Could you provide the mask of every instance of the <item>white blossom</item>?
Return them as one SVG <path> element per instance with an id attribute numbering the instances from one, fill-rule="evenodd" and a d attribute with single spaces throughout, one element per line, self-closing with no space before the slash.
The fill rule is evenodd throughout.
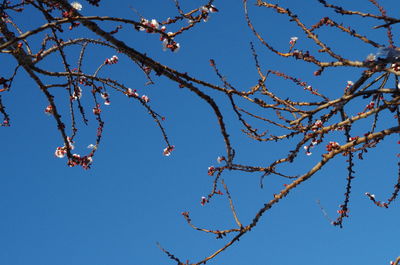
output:
<path id="1" fill-rule="evenodd" d="M 75 10 L 80 11 L 82 10 L 82 4 L 79 4 L 81 3 L 74 1 L 76 2 L 73 2 L 70 4 Z"/>

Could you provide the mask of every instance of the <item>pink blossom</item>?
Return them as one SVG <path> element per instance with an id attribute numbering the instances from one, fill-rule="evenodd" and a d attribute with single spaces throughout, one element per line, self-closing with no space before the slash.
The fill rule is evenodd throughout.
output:
<path id="1" fill-rule="evenodd" d="M 316 131 L 320 128 L 323 127 L 323 124 L 321 120 L 318 120 L 312 125 L 311 130 L 315 132 Z"/>
<path id="2" fill-rule="evenodd" d="M 152 19 L 150 23 L 150 26 L 153 28 L 158 29 L 159 28 L 159 24 L 156 19 Z"/>
<path id="3" fill-rule="evenodd" d="M 370 110 L 374 108 L 375 104 L 372 100 L 366 107 L 366 108 Z"/>
<path id="4" fill-rule="evenodd" d="M 330 141 L 328 145 L 326 145 L 326 148 L 328 152 L 330 152 L 334 150 L 338 150 L 340 148 L 340 144 L 337 142 Z"/>
<path id="5" fill-rule="evenodd" d="M 108 57 L 105 61 L 104 64 L 116 64 L 118 62 L 119 58 L 115 55 L 112 56 L 112 57 L 108 59 Z"/>
<path id="6" fill-rule="evenodd" d="M 67 152 L 66 153 L 66 148 L 64 147 L 57 147 L 55 152 L 55 156 L 59 158 L 61 158 L 65 157 L 65 156 Z"/>
<path id="7" fill-rule="evenodd" d="M 148 103 L 150 100 L 148 96 L 144 95 L 142 95 L 141 99 L 146 103 Z"/>
<path id="8" fill-rule="evenodd" d="M 139 95 L 136 91 L 136 89 L 132 90 L 131 88 L 128 88 L 128 92 L 127 90 L 126 95 L 129 97 L 136 97 L 136 99 Z"/>

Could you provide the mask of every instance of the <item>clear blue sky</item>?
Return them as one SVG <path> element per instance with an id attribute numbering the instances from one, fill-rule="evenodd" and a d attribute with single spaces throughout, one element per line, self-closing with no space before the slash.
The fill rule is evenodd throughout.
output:
<path id="1" fill-rule="evenodd" d="M 158 128 L 142 106 L 120 94 L 111 92 L 111 105 L 103 107 L 105 126 L 104 136 L 90 170 L 66 167 L 66 160 L 54 157 L 54 149 L 63 144 L 53 118 L 44 114 L 46 99 L 22 70 L 11 91 L 4 94 L 3 100 L 11 117 L 12 127 L 0 129 L 2 144 L 0 188 L 0 265 L 130 265 L 175 264 L 155 246 L 157 241 L 182 260 L 196 261 L 205 257 L 223 245 L 224 241 L 190 228 L 180 213 L 188 210 L 195 225 L 206 228 L 221 229 L 235 227 L 226 197 L 217 198 L 205 206 L 200 206 L 200 197 L 208 194 L 212 187 L 212 178 L 206 174 L 208 166 L 217 164 L 216 158 L 225 151 L 217 122 L 210 107 L 192 93 L 163 78 L 155 78 L 156 85 L 146 86 L 144 77 L 125 56 L 120 55 L 119 63 L 102 69 L 103 76 L 110 76 L 150 97 L 152 107 L 167 119 L 164 123 L 171 141 L 177 148 L 168 158 L 161 154 L 165 146 Z M 383 199 L 389 197 L 397 177 L 397 137 L 392 137 L 369 153 L 365 160 L 357 162 L 350 206 L 350 218 L 345 220 L 343 229 L 331 226 L 315 201 L 319 200 L 332 219 L 343 200 L 346 174 L 344 158 L 339 158 L 298 188 L 264 215 L 257 227 L 209 264 L 219 265 L 270 264 L 290 265 L 295 264 L 319 265 L 352 264 L 374 265 L 386 264 L 400 255 L 398 242 L 400 209 L 397 201 L 388 209 L 375 207 L 363 193 L 371 192 Z M 257 42 L 246 25 L 241 1 L 215 1 L 220 12 L 211 16 L 210 20 L 177 39 L 182 48 L 178 53 L 163 52 L 157 36 L 137 32 L 127 25 L 116 35 L 128 44 L 164 64 L 212 82 L 219 83 L 208 62 L 213 58 L 228 80 L 237 87 L 245 89 L 257 83 L 257 75 L 249 47 L 249 41 Z M 348 68 L 329 70 L 321 77 L 313 77 L 314 67 L 291 59 L 285 60 L 278 58 L 257 44 L 261 63 L 265 69 L 284 71 L 310 83 L 320 91 L 332 97 L 341 95 L 348 79 L 355 81 L 361 71 Z M 223 176 L 229 186 L 240 218 L 247 225 L 261 206 L 287 182 L 276 177 L 266 178 L 263 190 L 259 186 L 259 175 L 228 173 Z M 203 89 L 221 104 L 239 161 L 267 165 L 292 148 L 293 142 L 275 144 L 255 143 L 242 134 L 240 124 L 235 120 L 226 98 L 207 89 Z M 162 20 L 175 15 L 173 1 L 158 0 L 113 2 L 103 0 L 99 8 L 95 8 L 82 1 L 84 15 L 106 15 L 138 19 L 128 6 L 135 7 L 145 18 Z M 310 43 L 293 24 L 267 10 L 253 8 L 250 1 L 250 10 L 256 26 L 274 46 L 286 50 L 291 36 L 298 36 L 298 48 L 306 49 Z M 278 2 L 293 9 L 308 25 L 325 16 L 356 23 L 362 34 L 387 46 L 385 31 L 372 29 L 373 20 L 338 17 L 331 11 L 324 10 L 317 1 L 286 1 Z M 362 60 L 375 49 L 359 43 L 333 29 L 323 29 L 319 35 L 332 47 L 353 59 Z M 87 152 L 86 146 L 94 142 L 96 130 L 94 116 L 89 116 L 90 126 L 80 126 L 76 144 L 77 152 Z M 85 69 L 90 73 L 107 58 L 113 56 L 115 51 L 90 47 Z M 368 0 L 334 1 L 348 8 L 378 13 Z M 290 170 L 300 174 L 317 161 L 321 151 L 309 157 L 304 155 Z M 269 84 L 283 95 L 292 96 L 300 95 L 297 88 L 279 81 Z M 22 30 L 26 31 L 43 22 L 24 16 Z M 394 0 L 386 0 L 389 14 L 395 16 L 400 5 Z M 2 55 L 2 74 L 11 72 L 6 65 L 12 61 Z M 84 92 L 83 99 L 89 114 L 91 109 L 90 94 Z M 65 94 L 57 91 L 59 105 L 66 104 Z M 76 62 L 77 50 L 70 50 L 71 62 Z M 41 67 L 56 64 L 54 57 Z M 191 3 L 187 7 L 182 0 L 182 6 L 188 9 L 198 7 Z M 80 28 L 70 33 L 71 37 L 79 35 Z M 114 26 L 103 26 L 111 31 Z M 68 112 L 63 115 L 68 123 Z M 394 40 L 400 36 L 397 29 Z"/>

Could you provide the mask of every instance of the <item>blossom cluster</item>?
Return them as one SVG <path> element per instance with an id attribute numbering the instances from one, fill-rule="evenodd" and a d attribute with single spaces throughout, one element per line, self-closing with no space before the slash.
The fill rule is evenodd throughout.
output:
<path id="1" fill-rule="evenodd" d="M 93 157 L 93 151 L 92 153 L 86 156 L 81 157 L 79 154 L 72 154 L 72 158 L 68 160 L 68 165 L 71 167 L 75 167 L 73 166 L 79 165 L 86 169 L 90 168 L 91 163 L 92 164 L 93 160 L 92 155 Z M 57 147 L 55 151 L 55 156 L 59 158 L 64 158 L 67 153 L 68 148 L 70 149 L 68 150 L 74 150 L 74 141 L 69 137 L 67 137 L 68 145 L 68 147 L 64 144 L 65 145 L 61 147 Z M 93 150 L 96 149 L 96 146 L 92 145 L 91 144 Z"/>
<path id="2" fill-rule="evenodd" d="M 89 169 L 91 164 L 92 164 L 93 160 L 92 155 L 85 156 L 81 157 L 79 154 L 73 154 L 71 159 L 68 161 L 68 165 L 71 167 L 78 165 L 82 166 L 85 169 Z"/>
<path id="3" fill-rule="evenodd" d="M 136 89 L 134 89 L 128 88 L 126 92 L 125 93 L 128 97 L 139 98 L 139 94 Z M 148 103 L 150 102 L 150 98 L 146 95 L 142 95 L 140 98 L 144 103 Z"/>
<path id="4" fill-rule="evenodd" d="M 142 31 L 146 31 L 148 33 L 152 33 L 156 30 L 158 30 L 160 26 L 157 20 L 155 19 L 150 20 L 150 21 L 146 19 L 142 18 L 140 22 L 143 26 L 139 26 L 138 29 L 138 30 Z M 163 27 L 164 29 L 166 28 L 164 27 Z M 143 27 L 144 26 L 146 27 Z"/>
<path id="5" fill-rule="evenodd" d="M 338 150 L 340 147 L 339 143 L 337 142 L 330 141 L 326 146 L 326 150 L 329 152 L 330 152 L 334 150 Z"/>
<path id="6" fill-rule="evenodd" d="M 319 129 L 323 127 L 323 122 L 321 120 L 317 120 L 312 126 L 311 129 L 314 133 L 315 132 Z"/>
<path id="7" fill-rule="evenodd" d="M 105 64 L 116 64 L 118 62 L 119 58 L 115 55 L 114 54 L 111 58 L 107 58 L 104 63 Z"/>
<path id="8" fill-rule="evenodd" d="M 59 158 L 64 158 L 67 153 L 67 149 L 68 149 L 69 146 L 69 150 L 73 150 L 74 149 L 73 140 L 69 137 L 67 137 L 67 139 L 68 143 L 68 147 L 67 147 L 64 143 L 64 146 L 60 147 L 57 147 L 55 152 L 55 156 Z"/>
<path id="9" fill-rule="evenodd" d="M 204 6 L 200 7 L 200 11 L 202 16 L 203 21 L 206 22 L 207 22 L 210 16 L 209 15 L 210 13 L 214 13 L 218 12 L 218 10 L 214 5 L 210 5 L 208 6 Z"/>
<path id="10" fill-rule="evenodd" d="M 165 33 L 166 29 L 166 26 L 164 26 L 160 27 L 160 23 L 155 19 L 148 20 L 143 18 L 142 18 L 140 22 L 141 26 L 135 27 L 136 29 L 140 31 L 144 31 L 148 33 L 160 33 L 160 40 L 162 43 L 163 50 L 165 51 L 169 49 L 174 52 L 177 52 L 180 48 L 180 44 L 174 41 L 174 39 L 170 36 L 174 33 L 171 32 Z"/>

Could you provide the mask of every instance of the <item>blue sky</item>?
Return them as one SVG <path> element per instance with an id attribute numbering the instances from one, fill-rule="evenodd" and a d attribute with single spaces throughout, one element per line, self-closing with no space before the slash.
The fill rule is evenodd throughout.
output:
<path id="1" fill-rule="evenodd" d="M 170 139 L 176 149 L 169 158 L 161 155 L 165 145 L 159 130 L 141 105 L 111 91 L 111 105 L 102 107 L 105 129 L 102 141 L 91 169 L 69 168 L 65 160 L 54 157 L 54 149 L 63 144 L 53 118 L 43 114 L 48 102 L 35 85 L 22 70 L 10 91 L 4 94 L 3 100 L 11 117 L 12 127 L 0 129 L 3 150 L 0 183 L 0 265 L 80 265 L 174 264 L 156 247 L 156 241 L 183 260 L 198 261 L 224 245 L 224 241 L 190 228 L 180 213 L 189 210 L 193 222 L 200 227 L 222 229 L 235 227 L 227 199 L 221 196 L 205 206 L 200 205 L 200 197 L 208 194 L 212 187 L 212 179 L 206 171 L 225 150 L 216 119 L 210 107 L 192 93 L 165 79 L 155 77 L 155 85 L 146 86 L 144 77 L 127 57 L 119 55 L 118 64 L 105 67 L 100 74 L 112 77 L 150 97 L 152 107 L 166 118 L 164 124 Z M 345 220 L 343 229 L 331 226 L 316 203 L 318 199 L 330 216 L 334 219 L 345 190 L 346 166 L 342 157 L 331 163 L 266 213 L 256 228 L 209 264 L 263 264 L 361 264 L 365 265 L 386 264 L 400 255 L 398 244 L 399 226 L 399 207 L 397 201 L 388 209 L 376 208 L 363 193 L 370 192 L 383 199 L 390 196 L 397 177 L 397 137 L 392 136 L 368 154 L 363 161 L 357 161 L 350 205 L 350 218 Z M 313 76 L 316 67 L 289 59 L 277 58 L 258 43 L 246 25 L 241 2 L 215 1 L 220 12 L 177 39 L 183 48 L 177 53 L 163 52 L 157 36 L 135 31 L 126 25 L 116 36 L 135 48 L 162 63 L 210 82 L 219 82 L 209 64 L 209 59 L 214 59 L 222 72 L 235 87 L 244 89 L 256 84 L 258 78 L 249 46 L 250 41 L 255 42 L 262 66 L 297 76 L 331 97 L 340 96 L 348 80 L 356 80 L 362 70 L 348 68 L 327 70 L 321 78 Z M 241 221 L 247 225 L 258 211 L 287 181 L 272 176 L 265 179 L 263 190 L 259 186 L 259 175 L 228 172 L 224 174 Z M 243 134 L 224 96 L 204 88 L 221 105 L 239 162 L 266 165 L 288 152 L 295 143 L 289 141 L 275 144 L 253 142 Z M 162 20 L 175 15 L 173 0 L 123 1 L 116 4 L 106 0 L 96 9 L 83 2 L 83 15 L 106 15 L 138 19 L 129 6 L 135 7 L 145 18 Z M 298 48 L 305 49 L 312 44 L 293 24 L 265 9 L 257 9 L 249 5 L 256 26 L 273 45 L 284 50 L 289 48 L 288 42 L 291 36 L 298 36 Z M 293 9 L 309 26 L 325 16 L 355 24 L 354 29 L 387 46 L 384 30 L 372 30 L 375 21 L 337 16 L 314 1 L 286 1 L 278 2 Z M 334 29 L 323 29 L 318 35 L 332 47 L 354 60 L 362 60 L 376 49 L 353 41 Z M 84 69 L 91 73 L 106 59 L 114 55 L 114 51 L 90 46 Z M 87 152 L 86 146 L 95 140 L 96 126 L 91 115 L 88 127 L 80 125 L 76 144 L 77 152 Z M 281 95 L 301 97 L 303 92 L 291 84 L 273 79 L 269 85 Z M 316 162 L 323 149 L 310 156 L 301 156 L 297 164 L 287 168 L 289 172 L 303 173 Z M 335 1 L 349 8 L 378 13 L 368 1 Z M 31 17 L 17 18 L 24 25 L 23 32 L 43 23 Z M 54 90 L 57 103 L 66 105 L 67 100 L 63 92 Z M 55 67 L 49 69 L 62 69 L 53 57 L 40 67 Z M 398 2 L 386 1 L 389 15 L 398 9 Z M 14 63 L 10 58 L 3 56 L 2 74 L 11 72 L 4 65 Z M 84 94 L 82 100 L 90 114 L 90 93 Z M 74 63 L 80 51 L 71 49 L 68 54 Z M 71 37 L 80 35 L 83 31 L 79 28 L 67 34 Z M 188 10 L 198 5 L 181 3 Z M 102 24 L 109 31 L 116 25 Z M 354 112 L 365 106 L 354 105 Z M 68 122 L 68 112 L 62 115 Z M 396 41 L 400 32 L 394 31 Z M 384 123 L 392 122 L 385 116 Z"/>

